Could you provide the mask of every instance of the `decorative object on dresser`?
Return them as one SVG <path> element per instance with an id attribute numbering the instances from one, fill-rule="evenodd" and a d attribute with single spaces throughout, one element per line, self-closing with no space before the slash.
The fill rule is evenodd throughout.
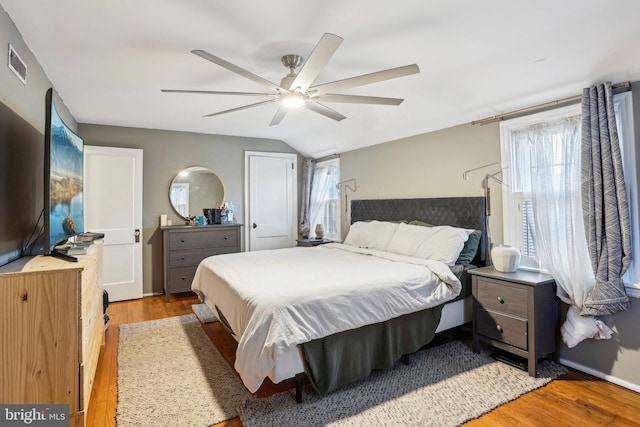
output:
<path id="1" fill-rule="evenodd" d="M 516 272 L 518 269 L 521 255 L 518 249 L 509 245 L 497 245 L 491 251 L 491 257 L 495 269 L 500 272 Z"/>
<path id="2" fill-rule="evenodd" d="M 164 290 L 167 303 L 170 299 L 170 294 L 190 291 L 193 278 L 198 265 L 204 258 L 215 255 L 229 253 L 240 252 L 240 228 L 243 224 L 226 224 L 224 225 L 190 226 L 181 226 L 161 227 L 163 234 L 163 250 Z"/>
<path id="3" fill-rule="evenodd" d="M 103 294 L 101 279 L 102 271 L 102 241 L 92 243 L 85 255 L 78 256 L 78 262 L 70 263 L 57 258 L 41 256 L 21 258 L 0 268 L 0 326 L 0 351 L 2 386 L 0 390 L 0 401 L 4 404 L 69 404 L 70 425 L 86 425 L 86 415 L 101 347 L 104 343 Z"/>
<path id="4" fill-rule="evenodd" d="M 541 357 L 553 355 L 553 359 L 557 362 L 558 307 L 556 299 L 556 287 L 553 278 L 546 274 L 524 271 L 509 273 L 498 272 L 492 265 L 468 271 L 472 276 L 473 314 L 473 351 L 480 353 L 480 343 L 483 342 L 510 353 L 527 359 L 527 370 L 531 376 L 537 376 L 537 362 Z"/>
<path id="5" fill-rule="evenodd" d="M 313 239 L 298 239 L 297 242 L 297 246 L 308 247 L 313 247 L 324 244 L 328 243 L 332 243 L 332 241 L 327 239 L 315 239 L 311 238 Z"/>

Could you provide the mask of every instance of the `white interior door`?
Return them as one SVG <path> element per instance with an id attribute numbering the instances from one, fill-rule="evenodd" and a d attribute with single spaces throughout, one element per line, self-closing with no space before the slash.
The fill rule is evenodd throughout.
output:
<path id="1" fill-rule="evenodd" d="M 119 301 L 143 297 L 142 252 L 142 191 L 143 177 L 142 173 L 143 157 L 143 150 L 109 147 L 84 146 L 85 178 L 84 182 L 85 212 L 85 231 L 104 233 L 103 274 L 103 285 L 109 294 L 109 301 Z"/>
<path id="2" fill-rule="evenodd" d="M 297 233 L 297 155 L 288 153 L 275 153 L 245 152 L 245 159 L 245 224 L 246 248 L 250 251 L 288 247 L 294 246 Z"/>

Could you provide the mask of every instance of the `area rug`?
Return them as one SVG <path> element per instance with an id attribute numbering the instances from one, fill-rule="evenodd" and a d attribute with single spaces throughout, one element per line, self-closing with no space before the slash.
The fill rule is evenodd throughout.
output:
<path id="1" fill-rule="evenodd" d="M 208 426 L 238 416 L 237 408 L 245 401 L 254 399 L 245 388 L 238 377 L 212 343 L 194 314 L 138 323 L 121 325 L 118 348 L 118 401 L 116 419 L 118 427 L 135 426 Z"/>
<path id="2" fill-rule="evenodd" d="M 472 353 L 469 343 L 458 340 L 419 352 L 411 356 L 409 366 L 398 362 L 392 369 L 375 372 L 365 379 L 321 397 L 314 393 L 304 394 L 303 403 L 297 404 L 289 393 L 281 393 L 267 398 L 248 400 L 240 410 L 240 418 L 244 427 L 300 426 L 456 426 L 481 415 L 528 392 L 543 386 L 558 376 L 567 372 L 564 367 L 545 361 L 539 366 L 539 378 L 531 378 L 528 373 L 494 360 L 484 351 L 480 354 Z"/>
<path id="3" fill-rule="evenodd" d="M 218 321 L 217 316 L 209 308 L 206 304 L 202 303 L 203 304 L 193 304 L 192 309 L 194 313 L 202 323 L 210 323 Z"/>

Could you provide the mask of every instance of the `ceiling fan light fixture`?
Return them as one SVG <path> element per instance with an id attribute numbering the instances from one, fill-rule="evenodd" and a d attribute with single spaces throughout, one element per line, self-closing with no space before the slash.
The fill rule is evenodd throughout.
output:
<path id="1" fill-rule="evenodd" d="M 303 96 L 299 94 L 291 94 L 283 97 L 281 102 L 284 107 L 289 108 L 297 108 L 301 107 L 305 104 L 305 100 Z"/>

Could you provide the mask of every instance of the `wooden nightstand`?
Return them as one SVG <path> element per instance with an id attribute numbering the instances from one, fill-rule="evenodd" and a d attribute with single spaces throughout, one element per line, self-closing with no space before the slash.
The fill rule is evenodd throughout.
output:
<path id="1" fill-rule="evenodd" d="M 537 376 L 537 362 L 542 357 L 553 354 L 553 358 L 557 363 L 557 338 L 558 308 L 555 283 L 552 277 L 545 274 L 523 271 L 508 273 L 499 272 L 492 266 L 469 270 L 472 277 L 473 315 L 473 351 L 479 354 L 481 341 L 505 351 L 526 358 L 528 362 L 528 372 L 533 377 Z"/>
<path id="2" fill-rule="evenodd" d="M 332 243 L 332 241 L 331 240 L 323 239 L 298 239 L 297 242 L 297 246 L 310 247 L 312 247 L 328 243 Z"/>

